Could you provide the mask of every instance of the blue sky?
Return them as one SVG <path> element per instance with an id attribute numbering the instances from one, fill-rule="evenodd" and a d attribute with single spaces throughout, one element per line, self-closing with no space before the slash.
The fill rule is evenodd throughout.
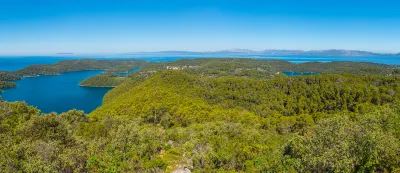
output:
<path id="1" fill-rule="evenodd" d="M 242 48 L 259 50 L 266 49 L 353 49 L 380 52 L 400 52 L 400 2 L 393 0 L 320 0 L 316 1 L 284 0 L 266 0 L 262 1 L 250 0 L 121 0 L 0 0 L 0 54 L 38 54 L 62 52 L 87 53 L 111 53 L 145 51 L 179 50 L 196 51 L 210 51 L 235 48 Z"/>

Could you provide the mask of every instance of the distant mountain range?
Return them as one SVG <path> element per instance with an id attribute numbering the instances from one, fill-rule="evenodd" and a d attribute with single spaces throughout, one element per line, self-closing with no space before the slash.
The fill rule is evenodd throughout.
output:
<path id="1" fill-rule="evenodd" d="M 392 56 L 397 54 L 391 54 L 377 53 L 365 51 L 355 50 L 341 50 L 337 49 L 325 50 L 312 50 L 308 51 L 300 50 L 289 50 L 269 49 L 260 51 L 256 51 L 247 49 L 232 49 L 228 50 L 219 51 L 217 52 L 224 53 L 252 53 L 256 54 L 275 55 L 306 55 L 327 56 Z"/>
<path id="2" fill-rule="evenodd" d="M 211 52 L 179 51 L 171 51 L 149 52 L 140 52 L 143 53 L 159 53 L 182 54 L 216 54 L 220 53 L 233 54 L 252 54 L 275 55 L 301 55 L 322 56 L 400 56 L 400 53 L 396 54 L 384 53 L 377 53 L 365 51 L 355 50 L 329 49 L 331 50 L 312 50 L 308 51 L 300 50 L 286 50 L 274 49 L 270 49 L 259 51 L 247 49 L 230 49 L 226 50 L 216 51 Z M 126 53 L 129 54 L 135 54 L 133 53 Z"/>

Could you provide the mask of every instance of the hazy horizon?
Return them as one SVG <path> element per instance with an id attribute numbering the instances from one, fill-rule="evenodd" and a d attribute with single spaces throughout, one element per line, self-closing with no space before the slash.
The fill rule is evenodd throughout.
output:
<path id="1" fill-rule="evenodd" d="M 384 54 L 391 55 L 396 55 L 400 54 L 400 52 L 379 52 L 360 50 L 337 49 L 331 49 L 309 50 L 305 50 L 283 49 L 268 49 L 256 50 L 250 49 L 234 48 L 232 49 L 219 50 L 211 51 L 196 51 L 176 50 L 142 51 L 137 51 L 115 52 L 86 52 L 82 53 L 68 52 L 59 52 L 37 53 L 1 53 L 0 51 L 0 57 L 5 56 L 82 56 L 89 55 L 87 56 L 94 55 L 92 56 L 99 55 L 105 55 L 103 56 L 110 55 L 119 55 L 150 54 L 180 54 L 185 55 L 185 53 L 191 54 L 195 53 L 206 54 L 238 54 L 236 55 L 245 54 L 263 54 L 262 51 L 270 50 L 285 51 L 305 51 L 303 52 L 312 51 L 323 51 L 338 50 L 355 51 L 359 51 L 379 54 L 386 55 Z M 233 52 L 236 50 L 234 49 L 240 50 L 244 50 L 255 51 L 255 53 L 237 52 Z M 224 52 L 225 51 L 233 51 L 229 53 Z M 278 54 L 274 54 L 278 56 L 280 55 Z M 266 54 L 264 55 L 268 55 L 270 54 Z"/>
<path id="2" fill-rule="evenodd" d="M 340 0 L 332 2 L 285 0 L 277 1 L 203 0 L 186 1 L 182 0 L 162 1 L 152 0 L 118 1 L 94 0 L 80 1 L 76 0 L 66 1 L 40 1 L 16 0 L 0 2 L 0 55 L 54 54 L 58 52 L 69 52 L 77 54 L 92 54 L 137 52 L 178 51 L 193 51 L 198 52 L 223 50 L 236 48 L 257 50 L 272 49 L 305 50 L 316 50 L 339 49 L 367 51 L 381 53 L 400 53 L 400 9 L 400 2 L 392 0 L 374 1 L 366 1 L 356 0 L 350 1 Z"/>

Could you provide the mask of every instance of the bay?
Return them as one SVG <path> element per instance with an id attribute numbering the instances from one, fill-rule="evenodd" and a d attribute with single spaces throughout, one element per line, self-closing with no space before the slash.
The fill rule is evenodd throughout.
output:
<path id="1" fill-rule="evenodd" d="M 4 100 L 11 101 L 24 101 L 31 105 L 35 106 L 45 113 L 55 112 L 59 113 L 74 109 L 82 110 L 86 113 L 89 113 L 102 104 L 103 96 L 112 88 L 105 88 L 83 87 L 79 86 L 79 83 L 85 79 L 98 74 L 100 74 L 104 71 L 80 71 L 78 72 L 69 72 L 58 75 L 43 75 L 31 78 L 26 78 L 16 81 L 18 84 L 17 88 L 9 89 L 2 93 L 1 96 Z"/>

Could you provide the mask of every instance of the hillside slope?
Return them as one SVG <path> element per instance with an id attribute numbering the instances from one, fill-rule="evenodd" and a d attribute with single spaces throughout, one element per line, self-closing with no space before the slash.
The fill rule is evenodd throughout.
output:
<path id="1" fill-rule="evenodd" d="M 197 59 L 184 59 L 172 62 L 160 63 L 149 63 L 140 70 L 128 75 L 132 79 L 127 79 L 125 83 L 107 93 L 104 98 L 104 103 L 112 99 L 122 93 L 125 92 L 137 84 L 153 76 L 156 72 L 165 70 L 178 71 L 182 71 L 191 74 L 212 77 L 220 77 L 224 76 L 233 77 L 259 79 L 271 79 L 276 77 L 283 76 L 283 72 L 313 72 L 325 74 L 340 74 L 345 73 L 363 75 L 371 75 L 388 76 L 400 74 L 400 70 L 399 66 L 362 62 L 328 62 L 330 63 L 313 62 L 298 64 L 291 63 L 286 61 L 278 60 L 248 59 L 250 58 L 201 58 Z"/>
<path id="2" fill-rule="evenodd" d="M 369 76 L 328 74 L 297 77 L 279 77 L 268 80 L 226 76 L 222 77 L 213 77 L 190 74 L 180 71 L 162 71 L 143 81 L 126 82 L 122 85 L 126 91 L 105 103 L 90 115 L 74 110 L 61 114 L 40 114 L 40 110 L 19 102 L 8 103 L 0 100 L 0 168 L 5 172 L 171 172 L 179 168 L 189 169 L 193 172 L 378 172 L 397 172 L 400 168 L 400 137 L 399 76 Z"/>
<path id="3" fill-rule="evenodd" d="M 400 86 L 399 77 L 393 76 L 385 77 L 377 76 L 341 75 L 337 74 L 294 77 L 278 77 L 270 80 L 230 77 L 211 77 L 195 75 L 180 71 L 172 70 L 155 73 L 151 78 L 141 82 L 137 81 L 124 86 L 127 91 L 108 101 L 88 116 L 100 122 L 113 117 L 138 120 L 145 124 L 164 129 L 162 133 L 171 134 L 162 140 L 167 141 L 168 147 L 152 154 L 167 164 L 167 171 L 179 165 L 185 165 L 200 172 L 212 172 L 218 170 L 253 171 L 272 170 L 276 172 L 320 170 L 328 171 L 350 172 L 367 169 L 377 169 L 392 170 L 400 167 L 397 147 L 400 137 L 400 128 L 392 125 L 400 123 L 399 113 L 391 108 L 399 101 Z M 370 156 L 370 150 L 366 150 L 357 142 L 377 142 L 385 139 L 389 141 L 375 146 L 371 149 L 383 155 Z M 377 165 L 370 167 L 363 157 L 375 157 Z M 382 130 L 386 124 L 377 119 L 386 119 L 389 115 L 390 130 Z M 369 129 L 371 120 L 377 123 L 375 129 Z M 378 135 L 380 138 L 369 138 L 363 135 Z M 87 126 L 87 132 L 96 130 Z M 384 146 L 390 150 L 379 150 Z M 328 142 L 341 139 L 338 143 Z M 329 167 L 336 163 L 338 167 Z M 346 134 L 349 130 L 355 133 Z M 390 159 L 390 164 L 384 161 Z M 368 152 L 363 154 L 357 152 Z"/>

